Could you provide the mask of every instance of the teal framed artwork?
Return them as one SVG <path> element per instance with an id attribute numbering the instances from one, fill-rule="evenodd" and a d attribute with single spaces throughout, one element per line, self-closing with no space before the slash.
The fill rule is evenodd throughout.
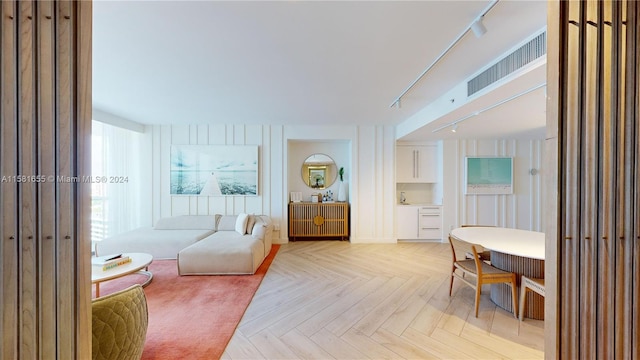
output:
<path id="1" fill-rule="evenodd" d="M 513 194 L 513 157 L 466 157 L 466 182 L 465 193 L 469 195 L 496 194 Z"/>
<path id="2" fill-rule="evenodd" d="M 170 153 L 170 195 L 229 196 L 250 196 L 258 194 L 258 145 L 172 145 Z"/>

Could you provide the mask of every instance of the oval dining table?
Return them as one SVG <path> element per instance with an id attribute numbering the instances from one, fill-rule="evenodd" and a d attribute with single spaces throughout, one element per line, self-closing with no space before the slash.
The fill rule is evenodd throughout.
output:
<path id="1" fill-rule="evenodd" d="M 497 268 L 516 273 L 518 285 L 522 275 L 532 278 L 544 278 L 545 238 L 545 234 L 540 232 L 509 228 L 481 226 L 470 226 L 453 229 L 450 234 L 463 241 L 480 245 L 491 252 L 491 264 Z M 509 286 L 505 284 L 492 284 L 490 297 L 495 304 L 507 311 L 512 312 L 511 291 Z M 529 318 L 544 320 L 544 298 L 533 292 L 528 292 L 526 296 L 528 296 L 524 315 Z"/>

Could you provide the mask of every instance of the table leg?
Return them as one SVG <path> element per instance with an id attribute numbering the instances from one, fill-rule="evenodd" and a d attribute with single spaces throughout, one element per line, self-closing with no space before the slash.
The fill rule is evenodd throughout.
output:
<path id="1" fill-rule="evenodd" d="M 96 297 L 97 299 L 100 295 L 100 284 L 101 283 L 97 282 L 95 284 L 95 291 Z"/>
<path id="2" fill-rule="evenodd" d="M 148 285 L 152 280 L 153 279 L 153 275 L 150 271 L 146 270 L 141 270 L 137 273 L 145 275 L 149 278 L 146 281 L 140 285 L 143 287 L 144 287 Z M 148 269 L 148 268 L 149 267 L 145 268 Z"/>

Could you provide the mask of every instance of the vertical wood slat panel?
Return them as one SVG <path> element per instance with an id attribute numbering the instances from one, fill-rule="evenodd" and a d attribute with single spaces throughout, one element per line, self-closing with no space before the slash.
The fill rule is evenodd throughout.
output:
<path id="1" fill-rule="evenodd" d="M 545 336 L 544 344 L 545 350 L 545 359 L 560 359 L 561 344 L 559 340 L 560 300 L 560 266 L 562 239 L 561 225 L 562 213 L 560 205 L 562 201 L 562 158 L 560 154 L 560 148 L 562 115 L 565 110 L 563 76 L 565 72 L 567 42 L 566 35 L 566 7 L 561 5 L 559 1 L 549 1 L 547 7 L 547 90 L 546 113 L 546 136 L 544 156 L 544 167 L 549 170 L 544 178 L 546 208 L 544 219 L 546 225 L 545 234 L 545 320 L 544 324 Z"/>
<path id="2" fill-rule="evenodd" d="M 37 115 L 39 119 L 37 133 L 38 155 L 37 187 L 39 196 L 38 201 L 39 232 L 38 241 L 39 275 L 39 296 L 38 303 L 39 325 L 39 353 L 50 358 L 56 353 L 56 337 L 48 335 L 56 333 L 56 294 L 55 287 L 56 283 L 55 274 L 56 254 L 55 237 L 56 206 L 55 199 L 55 182 L 47 176 L 55 174 L 54 114 L 55 110 L 54 101 L 54 30 L 54 5 L 52 1 L 39 1 L 37 8 L 37 78 L 38 104 Z"/>
<path id="3" fill-rule="evenodd" d="M 92 23 L 93 13 L 91 1 L 74 2 L 77 12 L 77 17 L 74 35 L 76 42 L 76 92 L 75 103 L 77 127 L 76 131 L 77 146 L 74 156 L 77 162 L 77 175 L 81 177 L 91 175 L 91 137 L 92 115 Z M 75 335 L 78 340 L 77 349 L 77 354 L 79 358 L 91 356 L 91 338 L 86 331 L 91 329 L 91 266 L 90 262 L 91 244 L 90 240 L 91 226 L 90 216 L 91 212 L 91 183 L 79 183 L 77 190 L 77 210 L 76 214 L 78 223 L 76 227 L 75 242 L 77 249 L 75 257 L 71 262 L 76 263 L 76 280 L 74 284 L 77 307 L 77 324 L 75 328 Z"/>
<path id="4" fill-rule="evenodd" d="M 631 150 L 634 157 L 632 163 L 633 175 L 635 186 L 630 187 L 633 204 L 632 206 L 633 214 L 630 226 L 632 229 L 631 233 L 632 241 L 635 245 L 634 252 L 634 264 L 633 295 L 636 300 L 640 298 L 640 262 L 640 189 L 638 185 L 640 181 L 640 70 L 637 69 L 640 65 L 640 46 L 637 41 L 640 41 L 640 4 L 634 3 L 633 23 L 635 27 L 634 45 L 632 45 L 634 52 L 629 58 L 633 61 L 632 65 L 635 73 L 633 78 L 635 91 L 634 95 L 633 110 L 634 114 L 633 119 L 634 123 L 632 126 L 634 143 Z M 637 346 L 640 346 L 640 312 L 636 307 L 631 317 L 634 325 L 634 344 L 631 356 L 636 359 L 640 356 L 640 351 Z"/>
<path id="5" fill-rule="evenodd" d="M 580 130 L 579 125 L 579 110 L 581 106 L 579 91 L 582 85 L 581 80 L 581 75 L 578 71 L 581 67 L 580 53 L 582 46 L 568 47 L 566 57 L 564 85 L 566 106 L 562 115 L 565 121 L 561 125 L 561 136 L 559 140 L 563 150 L 561 168 L 563 172 L 561 176 L 562 186 L 563 206 L 560 213 L 565 215 L 560 227 L 561 245 L 559 284 L 561 291 L 559 298 L 561 305 L 559 324 L 560 341 L 563 346 L 560 349 L 560 358 L 572 359 L 578 357 L 578 338 L 579 331 L 577 310 L 579 285 L 577 278 L 580 272 L 579 265 L 579 256 L 577 244 L 578 234 L 576 220 L 579 216 L 578 197 L 580 193 L 579 154 L 578 156 Z M 579 3 L 571 2 L 561 2 L 567 17 L 562 24 L 568 27 L 566 35 L 570 43 L 580 43 L 582 27 L 572 25 L 567 23 L 570 19 L 580 24 L 580 10 Z"/>
<path id="6" fill-rule="evenodd" d="M 60 1 L 58 5 L 56 16 L 56 69 L 57 89 L 56 93 L 57 101 L 56 126 L 56 168 L 57 202 L 58 208 L 56 221 L 58 225 L 56 237 L 58 244 L 57 258 L 58 266 L 56 277 L 58 293 L 56 301 L 58 318 L 58 354 L 61 359 L 65 358 L 70 359 L 74 358 L 75 336 L 75 324 L 67 320 L 73 318 L 75 309 L 75 299 L 69 298 L 69 294 L 73 294 L 74 286 L 71 281 L 75 275 L 75 270 L 73 265 L 74 255 L 74 248 L 71 236 L 73 232 L 73 206 L 74 192 L 71 184 L 57 179 L 73 176 L 73 165 L 71 160 L 73 155 L 73 140 L 72 117 L 74 113 L 73 108 L 73 93 L 71 87 L 74 82 L 73 71 L 72 39 L 73 33 L 71 24 L 73 13 L 71 4 L 67 1 Z"/>
<path id="7" fill-rule="evenodd" d="M 38 343 L 37 332 L 38 320 L 37 316 L 38 278 L 36 239 L 38 235 L 36 229 L 38 220 L 36 212 L 37 206 L 35 183 L 25 181 L 18 184 L 19 218 L 20 229 L 19 242 L 20 251 L 19 258 L 19 297 L 20 309 L 19 316 L 20 330 L 19 335 L 20 339 L 19 350 L 20 357 L 24 359 L 37 359 Z M 37 151 L 35 137 L 37 121 L 35 111 L 36 102 L 35 57 L 35 4 L 31 1 L 20 1 L 19 6 L 19 27 L 18 46 L 19 50 L 18 97 L 18 175 L 28 177 L 36 174 L 36 155 Z"/>
<path id="8" fill-rule="evenodd" d="M 580 250 L 580 288 L 578 297 L 580 302 L 580 357 L 587 359 L 595 357 L 595 315 L 596 295 L 595 280 L 597 276 L 595 240 L 596 230 L 595 211 L 597 207 L 597 160 L 598 152 L 597 143 L 596 122 L 599 105 L 597 101 L 597 92 L 601 87 L 601 78 L 597 70 L 599 65 L 599 55 L 602 50 L 600 46 L 599 34 L 602 24 L 598 11 L 597 2 L 588 2 L 584 8 L 581 24 L 584 30 L 580 35 L 585 37 L 583 43 L 585 47 L 581 53 L 584 57 L 583 64 L 582 111 L 582 128 L 580 150 L 581 157 L 580 232 L 579 242 Z"/>
<path id="9" fill-rule="evenodd" d="M 66 320 L 74 315 L 76 299 L 70 296 L 75 293 L 75 285 L 73 280 L 75 276 L 74 255 L 74 249 L 72 236 L 74 227 L 75 199 L 71 182 L 56 181 L 57 189 L 57 235 L 58 247 L 57 251 L 58 265 L 56 273 L 58 293 L 57 297 L 58 335 L 58 358 L 73 358 L 74 350 L 76 345 L 74 324 Z M 56 58 L 57 100 L 56 129 L 56 176 L 63 177 L 71 177 L 74 172 L 73 163 L 74 139 L 75 135 L 72 122 L 74 112 L 73 107 L 73 93 L 72 86 L 74 82 L 73 69 L 73 54 L 72 44 L 73 30 L 72 26 L 73 12 L 72 4 L 68 1 L 62 1 L 58 3 L 56 22 Z"/>
<path id="10" fill-rule="evenodd" d="M 621 140 L 618 144 L 620 164 L 619 173 L 622 186 L 620 190 L 617 209 L 619 215 L 617 223 L 620 244 L 619 249 L 625 253 L 620 254 L 619 259 L 625 261 L 621 265 L 621 272 L 616 274 L 622 280 L 618 283 L 623 287 L 616 290 L 623 302 L 619 317 L 621 321 L 620 333 L 622 351 L 616 355 L 626 358 L 632 358 L 637 342 L 637 324 L 634 316 L 637 300 L 633 296 L 635 292 L 633 287 L 639 274 L 635 265 L 638 255 L 635 251 L 637 241 L 634 235 L 633 225 L 637 222 L 638 213 L 634 213 L 633 200 L 639 190 L 634 167 L 638 154 L 636 152 L 638 139 L 634 136 L 638 120 L 637 96 L 640 91 L 638 77 L 638 43 L 640 39 L 640 33 L 638 19 L 638 3 L 634 1 L 627 1 L 626 38 L 625 44 L 626 62 L 624 76 L 624 109 Z"/>
<path id="11" fill-rule="evenodd" d="M 622 96 L 623 102 L 623 110 L 620 114 L 621 121 L 617 125 L 619 129 L 617 148 L 617 169 L 618 177 L 616 205 L 616 256 L 616 314 L 616 357 L 621 358 L 631 358 L 632 348 L 634 343 L 632 315 L 634 311 L 635 303 L 632 297 L 633 273 L 633 241 L 630 235 L 630 225 L 634 222 L 630 206 L 631 195 L 637 185 L 633 181 L 631 165 L 630 161 L 633 155 L 632 141 L 630 131 L 633 124 L 634 116 L 632 106 L 634 97 L 637 91 L 635 79 L 636 73 L 634 61 L 629 55 L 635 54 L 635 47 L 638 40 L 638 35 L 635 31 L 635 20 L 633 16 L 633 9 L 636 5 L 635 1 L 627 1 L 626 35 L 625 44 L 626 62 L 623 80 L 624 92 Z"/>
<path id="12" fill-rule="evenodd" d="M 634 260 L 633 266 L 634 272 L 634 277 L 632 286 L 633 296 L 636 301 L 640 298 L 640 193 L 640 189 L 638 184 L 640 181 L 640 72 L 638 68 L 640 65 L 640 46 L 637 41 L 640 41 L 640 6 L 636 1 L 633 6 L 629 9 L 633 11 L 633 21 L 628 22 L 634 29 L 634 41 L 633 48 L 634 52 L 629 57 L 632 62 L 635 74 L 632 80 L 634 84 L 635 93 L 633 99 L 633 128 L 634 148 L 631 150 L 634 158 L 631 162 L 633 171 L 632 175 L 635 183 L 633 198 L 628 200 L 632 203 L 632 213 L 633 211 L 632 223 L 628 225 L 632 229 L 631 234 L 634 245 L 633 254 Z M 638 329 L 640 325 L 640 312 L 636 306 L 634 311 L 630 316 L 634 329 L 634 342 L 631 346 L 632 352 L 632 358 L 638 359 L 640 356 Z"/>
<path id="13" fill-rule="evenodd" d="M 624 319 L 623 304 L 624 300 L 621 296 L 621 279 L 620 274 L 622 262 L 620 260 L 623 253 L 620 248 L 620 241 L 619 236 L 620 228 L 618 223 L 620 212 L 619 213 L 620 200 L 619 193 L 621 182 L 623 175 L 621 172 L 620 144 L 623 134 L 622 129 L 622 125 L 624 121 L 624 112 L 625 103 L 624 98 L 625 88 L 624 74 L 626 71 L 624 61 L 620 61 L 622 71 L 617 74 L 619 82 L 616 90 L 618 91 L 616 100 L 619 102 L 616 111 L 616 117 L 612 119 L 612 124 L 615 140 L 611 142 L 610 147 L 612 161 L 612 165 L 615 176 L 612 178 L 614 189 L 611 195 L 611 199 L 613 211 L 612 218 L 612 231 L 611 245 L 613 249 L 613 265 L 611 270 L 614 278 L 612 286 L 612 290 L 615 295 L 612 310 L 614 347 L 612 351 L 615 357 L 623 352 L 624 345 L 624 341 L 621 330 L 621 324 Z M 623 32 L 616 56 L 620 57 L 626 42 L 625 38 L 626 26 L 623 26 Z M 623 3 L 622 8 L 627 7 Z"/>
<path id="14" fill-rule="evenodd" d="M 11 177 L 17 174 L 17 110 L 17 102 L 15 89 L 17 77 L 16 71 L 17 53 L 16 35 L 17 31 L 17 10 L 15 2 L 4 1 L 0 3 L 0 45 L 2 53 L 0 57 L 0 130 L 0 176 L 5 177 L 0 183 L 0 246 L 1 276 L 0 283 L 3 294 L 0 300 L 1 312 L 1 321 L 0 328 L 2 335 L 0 350 L 0 359 L 13 359 L 18 357 L 17 347 L 18 339 L 18 242 L 17 203 L 17 182 Z"/>
<path id="15" fill-rule="evenodd" d="M 615 265 L 613 241 L 614 236 L 612 222 L 615 215 L 613 207 L 613 201 L 615 194 L 616 171 L 614 165 L 614 157 L 611 149 L 615 147 L 616 135 L 613 123 L 617 117 L 618 101 L 619 58 L 612 55 L 619 53 L 621 22 L 619 8 L 619 2 L 606 0 L 602 5 L 604 22 L 608 22 L 612 25 L 603 27 L 600 40 L 604 42 L 604 49 L 600 54 L 601 66 L 598 70 L 603 78 L 597 102 L 601 104 L 599 111 L 598 127 L 600 156 L 598 158 L 599 187 L 597 196 L 599 200 L 597 249 L 598 253 L 598 275 L 596 280 L 598 304 L 596 310 L 598 315 L 596 324 L 599 334 L 596 344 L 597 350 L 596 357 L 600 359 L 609 359 L 614 358 L 614 301 Z"/>

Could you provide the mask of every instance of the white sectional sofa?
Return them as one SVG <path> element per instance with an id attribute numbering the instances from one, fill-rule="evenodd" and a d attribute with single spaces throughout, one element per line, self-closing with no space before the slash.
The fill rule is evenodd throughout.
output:
<path id="1" fill-rule="evenodd" d="M 117 253 L 138 252 L 149 253 L 156 259 L 178 259 L 178 270 L 180 275 L 239 274 L 253 274 L 271 251 L 273 226 L 269 216 L 240 214 L 238 215 L 187 215 L 160 219 L 154 227 L 141 228 L 106 239 L 96 244 L 96 255 L 104 255 Z"/>
<path id="2" fill-rule="evenodd" d="M 179 251 L 216 232 L 216 220 L 222 215 L 186 215 L 163 218 L 159 220 L 154 227 L 145 227 L 137 229 L 108 238 L 96 243 L 96 255 L 100 256 L 109 254 L 139 252 L 151 254 L 156 259 L 176 259 Z"/>

